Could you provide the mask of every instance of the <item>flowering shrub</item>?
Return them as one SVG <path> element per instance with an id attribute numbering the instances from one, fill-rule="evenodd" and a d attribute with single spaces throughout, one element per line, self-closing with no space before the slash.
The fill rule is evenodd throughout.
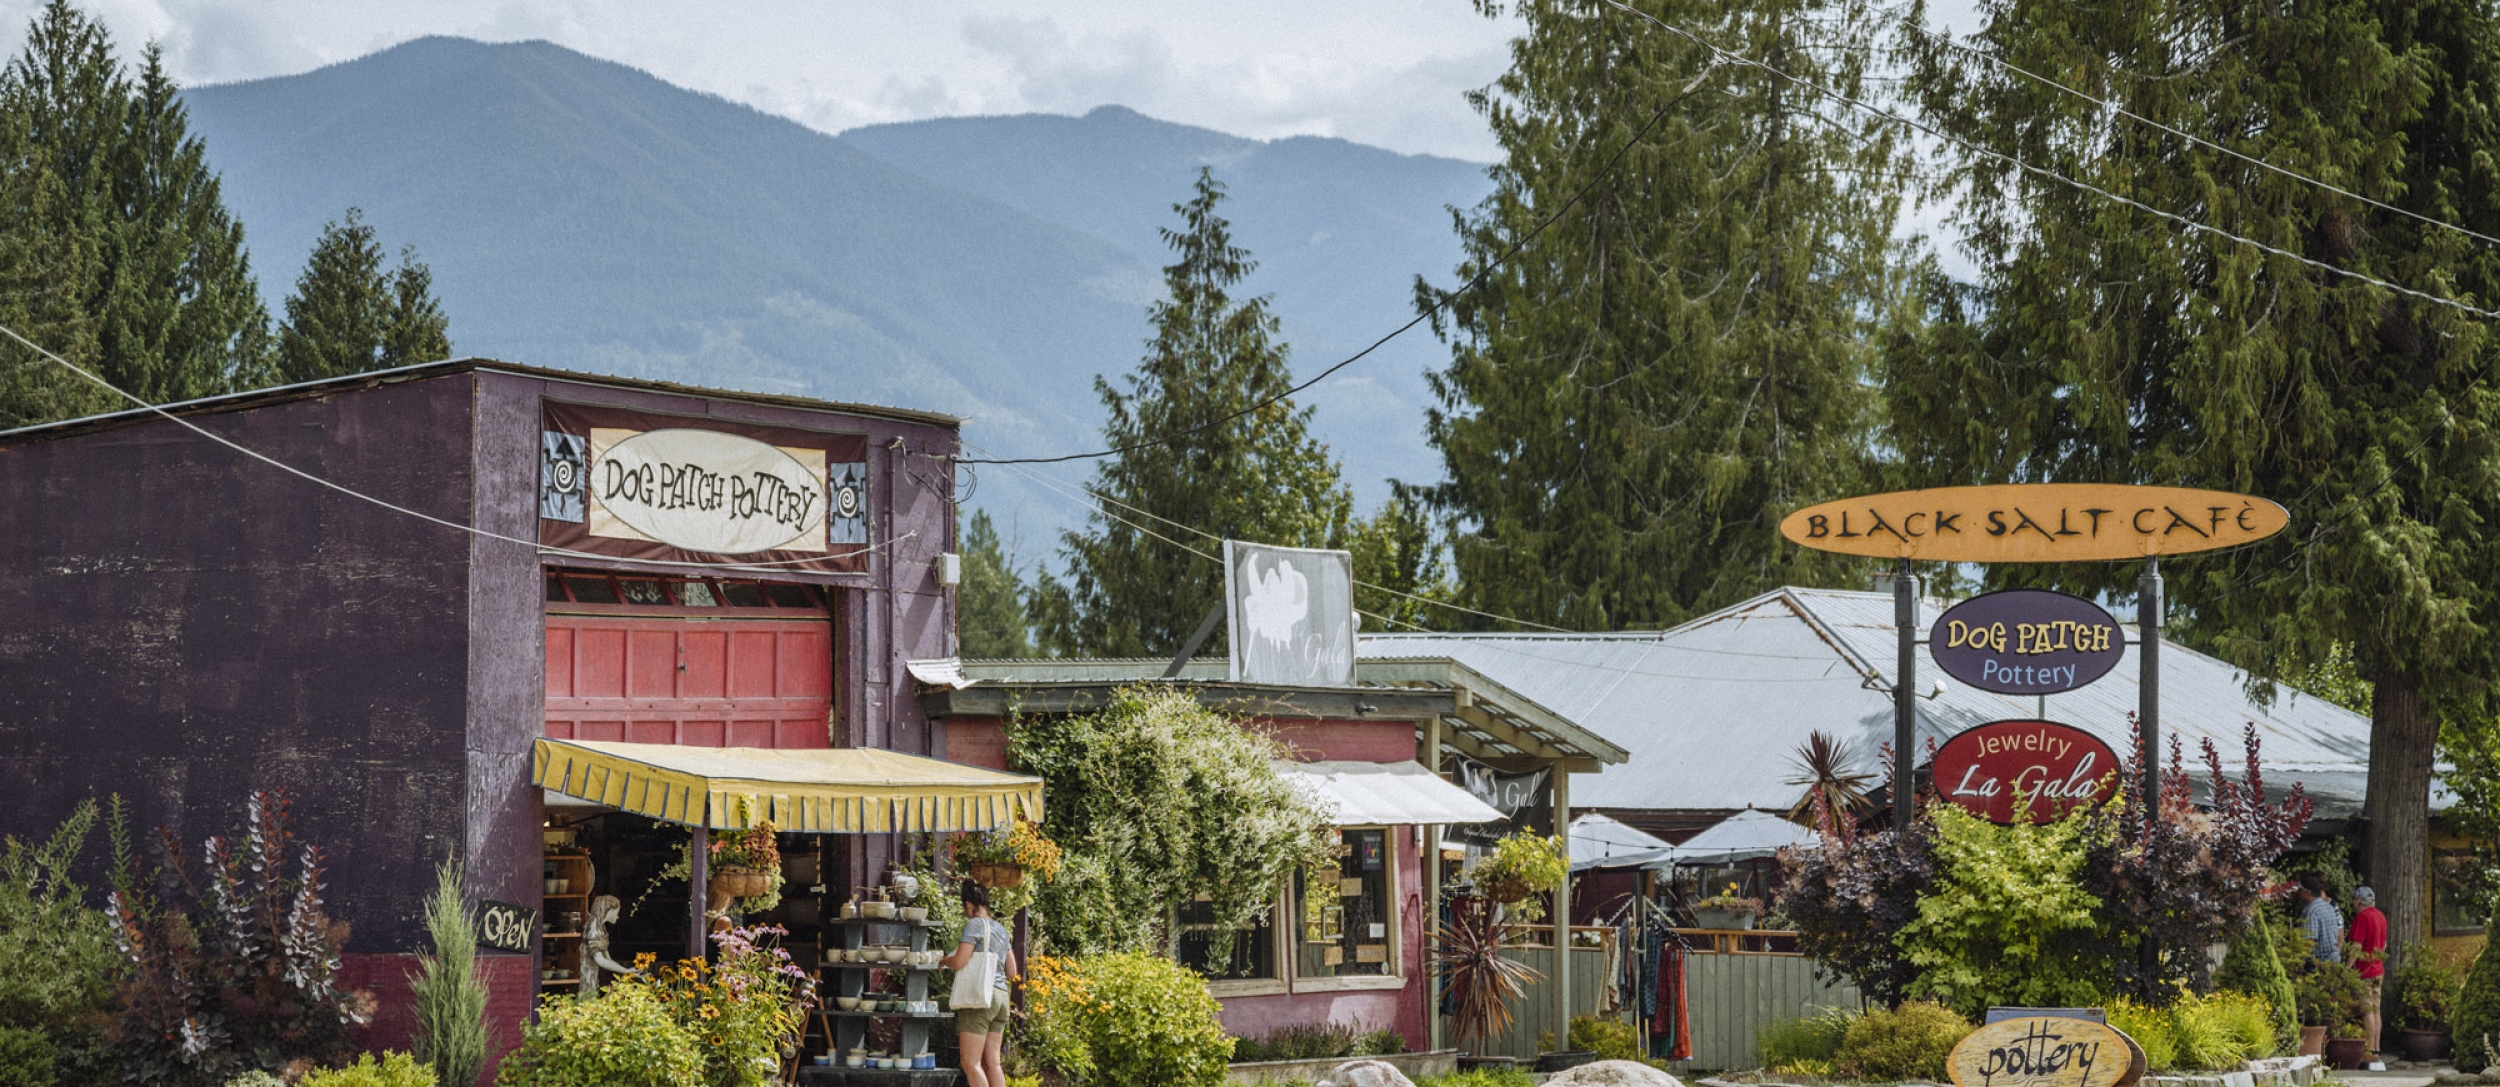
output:
<path id="1" fill-rule="evenodd" d="M 690 959 L 660 968 L 648 954 L 636 960 L 645 977 L 620 979 L 619 984 L 646 988 L 695 1040 L 704 1062 L 704 1081 L 716 1087 L 757 1087 L 773 1079 L 778 1071 L 780 1046 L 785 1039 L 795 1039 L 803 1026 L 804 1007 L 813 1000 L 812 982 L 784 950 L 763 941 L 785 933 L 779 927 L 757 926 L 712 934 L 718 962 Z"/>
<path id="2" fill-rule="evenodd" d="M 712 838 L 709 846 L 708 865 L 713 870 L 731 867 L 743 867 L 777 873 L 782 863 L 777 844 L 775 826 L 769 821 L 758 821 L 745 831 L 721 834 Z"/>
<path id="3" fill-rule="evenodd" d="M 293 837 L 290 805 L 283 792 L 256 792 L 247 799 L 247 831 L 239 838 L 209 837 L 194 868 L 169 829 L 155 835 L 156 865 L 146 878 L 127 870 L 108 902 L 116 924 L 117 945 L 130 968 L 121 987 L 118 1032 L 130 1081 L 146 1084 L 218 1085 L 247 1070 L 277 1070 L 297 1061 L 334 1065 L 353 1052 L 347 1029 L 368 1020 L 373 1002 L 368 994 L 343 990 L 336 982 L 347 927 L 326 917 L 322 903 L 322 851 Z"/>
<path id="4" fill-rule="evenodd" d="M 1941 804 L 1930 804 L 1909 827 L 1787 854 L 1791 878 L 1777 900 L 1809 956 L 1854 979 L 1871 998 L 1889 1002 L 1920 993 L 1945 997 L 1959 1008 L 2068 1002 L 2121 994 L 2165 1006 L 2186 988 L 2205 989 L 2210 962 L 2203 950 L 2240 932 L 2255 913 L 2271 862 L 2296 838 L 2309 817 L 2310 803 L 2297 785 L 2281 803 L 2268 803 L 2259 769 L 2257 735 L 2249 726 L 2242 779 L 2226 779 L 2214 744 L 2203 745 L 2213 803 L 2209 812 L 2196 809 L 2177 740 L 2148 824 L 2139 797 L 2073 811 L 2051 824 L 1996 827 Z"/>
<path id="5" fill-rule="evenodd" d="M 694 1035 L 676 1019 L 652 986 L 622 983 L 604 986 L 596 999 L 554 995 L 543 1001 L 537 1023 L 526 1025 L 521 1045 L 505 1058 L 498 1072 L 497 1087 L 694 1087 L 705 1082 L 705 1059 Z"/>
<path id="6" fill-rule="evenodd" d="M 1233 1044 L 1217 1020 L 1218 1006 L 1201 976 L 1159 955 L 1129 952 L 1073 959 L 1036 958 L 1027 976 L 1028 1015 L 1018 1027 L 1016 1046 L 1020 1060 L 1072 1087 L 1126 1087 L 1133 1084 L 1156 1084 L 1165 1087 L 1214 1087 L 1223 1083 Z"/>

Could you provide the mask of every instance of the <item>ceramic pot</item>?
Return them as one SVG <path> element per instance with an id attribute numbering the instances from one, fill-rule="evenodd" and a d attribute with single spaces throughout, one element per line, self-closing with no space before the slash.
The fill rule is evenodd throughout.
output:
<path id="1" fill-rule="evenodd" d="M 2419 1030 L 2408 1028 L 2401 1032 L 2402 1047 L 2408 1060 L 2419 1063 L 2425 1063 L 2439 1060 L 2448 1057 L 2452 1041 L 2450 1033 L 2446 1031 Z"/>
<path id="2" fill-rule="evenodd" d="M 2338 1038 L 2328 1040 L 2323 1048 L 2326 1060 L 2339 1070 L 2357 1070 L 2368 1064 L 2368 1054 L 2365 1039 L 2353 1038 Z"/>
<path id="3" fill-rule="evenodd" d="M 1025 870 L 1021 865 L 1003 864 L 974 864 L 968 866 L 971 877 L 986 888 L 1009 889 L 1019 887 L 1024 880 Z"/>
<path id="4" fill-rule="evenodd" d="M 2297 1054 L 2307 1056 L 2319 1056 L 2323 1054 L 2327 1030 L 2324 1026 L 2313 1026 L 2303 1025 Z"/>

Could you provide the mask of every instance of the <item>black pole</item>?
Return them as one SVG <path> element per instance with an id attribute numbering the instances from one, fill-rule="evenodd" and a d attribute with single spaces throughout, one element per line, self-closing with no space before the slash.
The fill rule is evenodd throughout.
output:
<path id="1" fill-rule="evenodd" d="M 692 827 L 689 848 L 689 899 L 690 915 L 687 933 L 687 959 L 706 959 L 709 930 L 708 907 L 708 879 L 709 827 L 700 825 Z"/>
<path id="2" fill-rule="evenodd" d="M 2148 828 L 2157 817 L 2156 804 L 2158 795 L 2160 754 L 2158 653 L 2164 609 L 2163 584 L 2157 555 L 2148 558 L 2139 582 L 2138 622 L 2139 626 L 2140 681 L 2139 725 L 2143 765 L 2139 767 L 2139 796 Z"/>
<path id="3" fill-rule="evenodd" d="M 1903 559 L 1895 579 L 1895 617 L 1898 634 L 1898 663 L 1894 688 L 1895 715 L 1894 762 L 1894 825 L 1897 830 L 1906 830 L 1912 822 L 1914 811 L 1913 783 L 1916 679 L 1916 641 L 1918 617 L 1918 579 L 1912 574 L 1908 560 Z"/>

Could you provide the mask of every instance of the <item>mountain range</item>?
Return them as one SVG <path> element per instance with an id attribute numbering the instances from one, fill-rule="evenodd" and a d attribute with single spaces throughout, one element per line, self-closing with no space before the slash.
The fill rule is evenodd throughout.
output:
<path id="1" fill-rule="evenodd" d="M 1081 117 L 1038 115 L 938 119 L 826 133 L 544 42 L 496 44 L 432 36 L 300 75 L 196 88 L 185 95 L 275 308 L 324 225 L 359 205 L 387 247 L 411 245 L 432 270 L 457 352 L 565 368 L 953 412 L 966 417 L 965 440 L 997 456 L 1045 456 L 1099 448 L 1103 414 L 1093 380 L 1128 372 L 1142 353 L 1168 252 L 1160 236 L 1204 165 L 1227 185 L 1236 240 L 1261 263 L 1243 289 L 1272 295 L 1299 373 L 1314 373 L 1411 319 L 1414 276 L 1447 282 L 1461 257 L 1448 209 L 1477 203 L 1491 186 L 1481 165 L 1319 138 L 1247 139 L 1103 106 Z M 1365 507 L 1384 497 L 1387 479 L 1431 480 L 1440 470 L 1423 437 L 1427 372 L 1447 353 L 1420 328 L 1303 395 Z M 971 501 L 991 510 L 1030 558 L 1087 511 L 1063 490 L 1087 468 L 979 469 Z"/>

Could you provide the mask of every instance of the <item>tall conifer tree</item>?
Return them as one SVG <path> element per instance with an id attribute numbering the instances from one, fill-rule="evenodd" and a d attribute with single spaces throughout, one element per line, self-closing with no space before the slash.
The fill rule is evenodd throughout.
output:
<path id="1" fill-rule="evenodd" d="M 49 159 L 32 153 L 26 116 L 0 108 L 0 162 L 10 166 L 0 170 L 0 322 L 91 372 L 99 369 L 94 322 L 83 305 L 77 287 L 88 277 L 84 266 L 95 258 L 79 235 L 36 228 L 36 224 L 58 221 L 67 215 L 62 206 L 72 199 Z M 122 405 L 111 394 L 12 340 L 0 340 L 0 430 L 104 412 Z"/>
<path id="2" fill-rule="evenodd" d="M 986 511 L 974 511 L 963 534 L 961 583 L 958 588 L 958 636 L 960 656 L 979 659 L 1010 659 L 1031 656 L 1032 649 L 1024 583 Z"/>
<path id="3" fill-rule="evenodd" d="M 308 259 L 293 296 L 288 299 L 277 351 L 278 372 L 289 384 L 448 358 L 447 320 L 430 294 L 431 272 L 415 259 L 414 247 L 404 249 L 398 270 L 385 273 L 383 251 L 373 227 L 364 221 L 360 209 L 350 207 L 343 220 L 328 223 Z"/>
<path id="4" fill-rule="evenodd" d="M 2292 529 L 2261 546 L 2164 564 L 2175 617 L 2223 655 L 2269 676 L 2314 667 L 2345 648 L 2373 693 L 2367 863 L 2399 949 L 2422 934 L 2428 785 L 2439 718 L 2484 720 L 2500 658 L 2488 626 L 2499 603 L 2500 407 L 2486 322 L 2258 248 L 2258 241 L 2313 261 L 2488 307 L 2500 302 L 2500 250 L 2117 115 L 2108 103 L 2271 164 L 2424 215 L 2500 236 L 2500 132 L 2492 109 L 2500 59 L 2488 6 L 2458 2 L 2173 0 L 2100 7 L 2043 0 L 1985 2 L 1976 48 L 2083 92 L 2078 98 L 1962 51 L 1914 37 L 1915 90 L 1930 121 L 1956 137 L 2251 240 L 2245 243 L 2182 227 L 1980 155 L 1947 156 L 1977 282 L 1932 285 L 1933 323 L 1887 349 L 1892 445 L 1922 482 L 2083 481 L 2197 485 L 2264 495 L 2290 508 Z M 2088 590 L 2132 591 L 2138 568 L 2114 564 L 2024 573 Z"/>
<path id="5" fill-rule="evenodd" d="M 1209 426 L 1291 387 L 1287 352 L 1265 295 L 1237 300 L 1232 292 L 1256 264 L 1230 237 L 1229 224 L 1217 212 L 1224 187 L 1202 169 L 1191 201 L 1175 205 L 1182 227 L 1161 232 L 1179 259 L 1165 269 L 1168 297 L 1154 305 L 1148 355 L 1120 388 L 1099 377 L 1096 386 L 1109 414 L 1104 438 L 1123 453 L 1101 464 L 1092 487 L 1112 500 L 1228 538 L 1291 546 L 1332 546 L 1342 543 L 1351 528 L 1351 498 L 1325 448 L 1309 435 L 1310 410 L 1281 399 L 1241 418 Z M 1044 575 L 1036 589 L 1035 613 L 1045 646 L 1057 652 L 1102 656 L 1147 656 L 1175 654 L 1222 595 L 1223 568 L 1132 525 L 1131 521 L 1204 552 L 1221 548 L 1114 505 L 1063 537 L 1067 582 Z"/>
<path id="6" fill-rule="evenodd" d="M 1781 542 L 1775 526 L 1788 510 L 1852 491 L 1866 471 L 1872 333 L 1895 305 L 1898 168 L 1892 133 L 1876 128 L 1841 130 L 1814 118 L 1839 112 L 1754 68 L 1712 66 L 1702 47 L 1598 0 L 1522 0 L 1510 71 L 1472 99 L 1504 149 L 1491 197 L 1458 220 L 1471 277 L 1590 185 L 1589 194 L 1478 287 L 1452 295 L 1436 327 L 1453 346 L 1452 364 L 1432 378 L 1441 405 L 1427 424 L 1450 477 L 1428 495 L 1452 523 L 1459 600 L 1485 610 L 1579 630 L 1663 625 L 1786 582 L 1834 581 L 1852 566 Z M 1868 56 L 1858 31 L 1872 14 L 1861 0 L 1639 0 L 1654 17 L 1828 87 L 1862 95 Z M 1419 283 L 1419 302 L 1429 306 L 1443 296 Z"/>

